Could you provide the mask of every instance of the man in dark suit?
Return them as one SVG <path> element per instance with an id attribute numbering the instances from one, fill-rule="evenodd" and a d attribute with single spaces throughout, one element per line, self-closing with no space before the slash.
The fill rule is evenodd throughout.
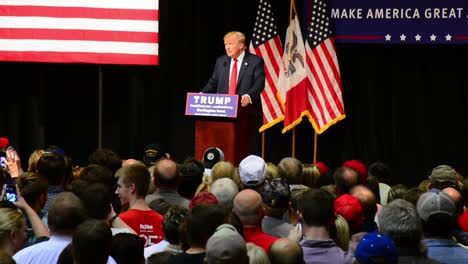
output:
<path id="1" fill-rule="evenodd" d="M 260 57 L 246 52 L 245 37 L 243 33 L 237 31 L 233 31 L 227 33 L 224 37 L 224 42 L 226 53 L 218 58 L 211 78 L 201 92 L 206 93 L 231 94 L 239 94 L 241 105 L 245 107 L 252 104 L 260 105 L 260 94 L 264 88 L 265 82 L 264 62 Z"/>

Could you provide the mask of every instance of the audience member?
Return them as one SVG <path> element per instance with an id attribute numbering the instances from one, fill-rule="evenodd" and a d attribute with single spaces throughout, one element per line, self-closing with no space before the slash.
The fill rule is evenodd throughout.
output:
<path id="1" fill-rule="evenodd" d="M 403 194 L 402 199 L 403 199 L 411 203 L 415 206 L 417 205 L 417 202 L 422 194 L 422 193 L 418 187 L 414 187 L 410 188 Z"/>
<path id="2" fill-rule="evenodd" d="M 229 178 L 222 178 L 213 182 L 212 186 L 211 187 L 211 193 L 213 193 L 216 197 L 220 205 L 224 208 L 230 211 L 232 210 L 235 196 L 237 195 L 239 191 L 237 186 L 233 180 Z"/>
<path id="3" fill-rule="evenodd" d="M 26 224 L 22 214 L 16 210 L 8 208 L 0 208 L 0 250 L 6 253 L 11 256 L 23 248 L 27 238 L 26 235 Z"/>
<path id="4" fill-rule="evenodd" d="M 278 172 L 279 176 L 287 181 L 291 188 L 294 188 L 294 185 L 302 185 L 303 181 L 303 167 L 301 161 L 295 158 L 291 157 L 286 157 L 281 160 L 278 164 Z"/>
<path id="5" fill-rule="evenodd" d="M 116 263 L 110 256 L 112 240 L 112 234 L 108 225 L 103 221 L 92 219 L 90 219 L 85 221 L 77 227 L 73 234 L 71 249 L 73 258 L 75 264 L 93 264 Z"/>
<path id="6" fill-rule="evenodd" d="M 153 254 L 147 258 L 146 263 L 149 264 L 170 264 L 174 255 L 168 252 L 164 251 L 162 252 L 160 252 Z"/>
<path id="7" fill-rule="evenodd" d="M 333 201 L 333 196 L 329 193 L 323 190 L 317 189 L 313 189 L 303 193 L 298 205 L 299 218 L 302 223 L 302 232 L 297 227 L 291 232 L 297 242 L 305 235 L 305 239 L 300 242 L 303 249 L 305 263 L 352 263 L 352 256 L 337 246 L 335 242 L 331 239 L 329 229 L 335 217 Z"/>
<path id="8" fill-rule="evenodd" d="M 171 259 L 171 263 L 204 263 L 206 244 L 208 240 L 220 225 L 224 223 L 227 218 L 226 212 L 219 205 L 209 204 L 201 204 L 191 209 L 190 214 L 185 219 L 185 221 L 181 228 L 182 231 L 185 236 L 190 247 L 185 252 L 177 254 Z"/>
<path id="9" fill-rule="evenodd" d="M 157 244 L 145 248 L 145 258 L 147 258 L 151 255 L 160 252 L 165 251 L 169 252 L 174 255 L 177 254 L 182 253 L 182 242 L 180 237 L 179 230 L 181 226 L 184 222 L 185 218 L 189 213 L 188 209 L 182 207 L 176 206 L 172 206 L 164 216 L 162 229 L 164 234 L 164 240 L 163 240 Z"/>
<path id="10" fill-rule="evenodd" d="M 275 164 L 271 162 L 268 162 L 266 163 L 267 167 L 267 179 L 270 179 L 279 178 L 279 175 L 278 168 Z"/>
<path id="11" fill-rule="evenodd" d="M 457 242 L 452 239 L 452 233 L 455 227 L 456 215 L 456 209 L 454 204 L 449 195 L 437 189 L 433 189 L 423 194 L 420 198 L 417 205 L 417 210 L 422 222 L 424 237 L 422 241 L 427 248 L 427 252 L 428 256 L 434 259 L 447 264 L 458 263 L 468 263 L 468 250 L 457 244 Z"/>
<path id="12" fill-rule="evenodd" d="M 188 200 L 180 195 L 177 190 L 180 183 L 180 175 L 179 166 L 173 160 L 167 159 L 162 159 L 155 163 L 154 176 L 154 182 L 156 189 L 154 193 L 147 195 L 145 199 L 147 203 L 149 203 L 154 200 L 158 198 L 162 198 L 170 204 L 172 205 L 176 205 L 188 208 L 189 200 Z"/>
<path id="13" fill-rule="evenodd" d="M 330 237 L 334 240 L 338 247 L 340 247 L 343 251 L 347 251 L 349 250 L 350 238 L 351 238 L 350 234 L 351 234 L 349 226 L 345 218 L 340 215 L 337 215 L 335 221 L 335 229 L 331 228 Z"/>
<path id="14" fill-rule="evenodd" d="M 122 206 L 128 206 L 129 210 L 119 214 L 119 217 L 144 240 L 146 246 L 154 245 L 163 239 L 162 226 L 163 217 L 160 214 L 150 209 L 144 199 L 147 193 L 150 179 L 149 173 L 145 167 L 140 165 L 127 165 L 118 170 L 119 177 L 115 193 L 119 196 Z"/>
<path id="15" fill-rule="evenodd" d="M 355 197 L 348 194 L 344 194 L 336 199 L 334 202 L 334 211 L 337 215 L 341 215 L 346 220 L 349 225 L 351 235 L 361 232 L 365 221 L 364 213 L 361 202 Z"/>
<path id="16" fill-rule="evenodd" d="M 251 189 L 247 189 L 238 193 L 234 200 L 234 205 L 233 212 L 238 216 L 242 223 L 244 231 L 244 235 L 246 242 L 251 242 L 263 248 L 267 253 L 271 245 L 279 238 L 268 235 L 263 232 L 261 228 L 262 219 L 264 215 L 264 210 L 262 206 L 262 199 L 260 195 L 255 191 Z"/>
<path id="17" fill-rule="evenodd" d="M 101 148 L 102 149 L 97 149 L 92 153 L 90 154 L 88 158 L 89 164 L 96 164 L 101 165 L 107 168 L 111 171 L 113 175 L 117 172 L 118 169 L 122 167 L 122 161 L 118 154 L 114 151 L 109 149 Z"/>
<path id="18" fill-rule="evenodd" d="M 302 177 L 303 179 L 302 184 L 310 188 L 314 188 L 318 187 L 318 184 L 317 183 L 320 176 L 320 173 L 317 166 L 312 164 L 303 164 L 303 173 Z"/>
<path id="19" fill-rule="evenodd" d="M 368 175 L 366 166 L 365 165 L 365 164 L 358 160 L 348 160 L 343 163 L 342 166 L 345 166 L 353 169 L 358 172 L 359 176 L 359 183 L 362 184 L 366 185 L 367 183 L 367 179 Z"/>
<path id="20" fill-rule="evenodd" d="M 0 250 L 0 263 L 5 264 L 16 264 L 15 260 L 13 259 L 11 255 L 6 252 L 2 250 Z"/>
<path id="21" fill-rule="evenodd" d="M 31 172 L 36 173 L 37 171 L 37 163 L 42 154 L 46 153 L 45 152 L 45 151 L 41 149 L 36 149 L 38 150 L 34 150 L 30 155 L 28 161 L 28 172 Z"/>
<path id="22" fill-rule="evenodd" d="M 224 161 L 224 155 L 223 151 L 219 148 L 215 147 L 211 147 L 207 149 L 206 149 L 204 153 L 203 161 L 205 169 L 205 173 L 206 173 L 211 176 L 211 170 L 215 164 L 221 161 Z"/>
<path id="23" fill-rule="evenodd" d="M 265 212 L 265 216 L 262 221 L 262 230 L 265 234 L 276 237 L 287 237 L 289 233 L 294 227 L 294 226 L 283 220 L 283 215 L 289 211 L 290 197 L 290 189 L 288 184 L 285 179 L 279 178 L 270 180 L 266 180 L 264 184 L 259 189 L 262 199 Z"/>
<path id="24" fill-rule="evenodd" d="M 159 160 L 163 158 L 168 158 L 168 154 L 166 153 L 163 145 L 159 143 L 151 143 L 147 145 L 146 144 L 142 158 L 142 162 L 146 165 L 144 166 L 150 167 L 154 165 Z"/>
<path id="25" fill-rule="evenodd" d="M 402 184 L 398 184 L 393 186 L 392 187 L 388 193 L 387 203 L 389 203 L 397 199 L 403 199 L 404 196 L 408 190 L 408 186 Z"/>
<path id="26" fill-rule="evenodd" d="M 59 154 L 49 152 L 51 153 L 44 153 L 39 159 L 37 165 L 37 173 L 48 183 L 47 199 L 46 203 L 41 211 L 42 215 L 46 215 L 55 197 L 60 193 L 64 191 L 61 185 L 62 181 L 65 176 L 66 166 L 65 160 L 63 156 Z"/>
<path id="27" fill-rule="evenodd" d="M 457 175 L 455 169 L 447 165 L 439 165 L 432 170 L 431 173 L 428 178 L 430 180 L 430 184 L 429 189 L 433 188 L 441 190 L 448 187 L 451 187 L 456 189 L 459 190 L 459 186 L 457 180 Z"/>
<path id="28" fill-rule="evenodd" d="M 342 166 L 335 171 L 334 176 L 335 183 L 336 189 L 336 196 L 338 197 L 344 194 L 349 194 L 350 189 L 360 183 L 359 172 L 354 169 L 350 167 L 344 166 Z"/>
<path id="29" fill-rule="evenodd" d="M 197 188 L 203 178 L 204 170 L 203 163 L 200 161 L 193 158 L 192 159 L 186 160 L 181 165 L 180 169 L 181 173 L 181 181 L 179 186 L 178 191 L 180 195 L 188 199 L 193 198 Z"/>
<path id="30" fill-rule="evenodd" d="M 141 238 L 134 234 L 126 233 L 119 233 L 112 237 L 111 255 L 115 260 L 119 264 L 145 264 L 144 249 L 144 242 Z"/>
<path id="31" fill-rule="evenodd" d="M 355 197 L 359 200 L 362 206 L 364 217 L 364 223 L 362 227 L 362 231 L 367 232 L 377 232 L 378 227 L 374 219 L 376 215 L 377 211 L 377 202 L 373 192 L 368 188 L 362 185 L 358 185 L 351 189 L 350 194 Z"/>
<path id="32" fill-rule="evenodd" d="M 407 201 L 400 199 L 396 199 L 382 208 L 378 218 L 380 232 L 390 237 L 394 242 L 399 251 L 398 263 L 421 263 L 434 264 L 439 262 L 431 259 L 426 256 L 425 250 L 421 243 L 422 236 L 423 234 L 421 221 L 416 210 L 416 207 Z"/>
<path id="33" fill-rule="evenodd" d="M 49 210 L 48 217 L 48 224 L 52 235 L 48 241 L 42 242 L 28 247 L 21 250 L 14 255 L 14 259 L 19 263 L 29 263 L 33 264 L 56 263 L 61 252 L 72 240 L 72 234 L 76 227 L 84 221 L 85 217 L 80 199 L 77 196 L 70 192 L 62 192 L 56 196 Z"/>
<path id="34" fill-rule="evenodd" d="M 161 198 L 157 198 L 148 204 L 148 205 L 151 209 L 155 211 L 161 215 L 163 215 L 170 209 L 172 205 L 168 203 L 168 202 Z"/>
<path id="35" fill-rule="evenodd" d="M 304 259 L 302 247 L 296 242 L 287 238 L 281 238 L 276 241 L 271 247 L 268 253 L 269 261 L 270 259 L 271 264 L 304 264 Z"/>
<path id="36" fill-rule="evenodd" d="M 390 191 L 391 187 L 390 188 L 392 178 L 390 169 L 388 165 L 382 162 L 374 162 L 369 166 L 368 171 L 368 175 L 371 176 L 377 177 L 378 183 L 379 181 L 379 186 L 380 204 L 384 205 L 387 204 L 388 192 Z"/>
<path id="37" fill-rule="evenodd" d="M 218 227 L 213 235 L 208 239 L 206 247 L 206 263 L 211 264 L 225 263 L 238 264 L 249 264 L 249 258 L 247 254 L 246 242 L 233 226 L 228 224 L 223 224 Z"/>
<path id="38" fill-rule="evenodd" d="M 208 192 L 201 192 L 197 194 L 196 194 L 192 200 L 191 200 L 189 205 L 189 209 L 191 209 L 197 205 L 202 204 L 212 204 L 219 205 L 217 198 L 212 193 Z"/>
<path id="39" fill-rule="evenodd" d="M 239 174 L 242 186 L 244 186 L 247 188 L 253 188 L 260 185 L 265 181 L 266 177 L 266 164 L 264 160 L 260 157 L 254 155 L 250 155 L 245 158 L 240 162 L 239 167 Z"/>
<path id="40" fill-rule="evenodd" d="M 361 240 L 356 249 L 355 254 L 356 261 L 360 264 L 374 264 L 387 263 L 389 264 L 394 263 L 398 263 L 398 251 L 391 238 L 383 234 L 377 233 L 367 233 Z"/>
<path id="41" fill-rule="evenodd" d="M 248 259 L 249 257 L 249 264 L 270 264 L 267 254 L 262 247 L 260 247 L 253 243 L 249 242 L 246 244 Z"/>

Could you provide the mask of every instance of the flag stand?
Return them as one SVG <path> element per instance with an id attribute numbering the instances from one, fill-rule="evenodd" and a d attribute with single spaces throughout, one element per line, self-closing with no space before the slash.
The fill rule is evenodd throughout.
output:
<path id="1" fill-rule="evenodd" d="M 314 133 L 314 148 L 313 159 L 313 163 L 316 163 L 317 161 L 317 149 L 318 141 L 318 137 L 317 133 Z"/>

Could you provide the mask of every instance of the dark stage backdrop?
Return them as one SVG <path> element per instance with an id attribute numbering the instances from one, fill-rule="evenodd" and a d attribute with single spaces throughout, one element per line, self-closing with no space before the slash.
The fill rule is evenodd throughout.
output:
<path id="1" fill-rule="evenodd" d="M 442 163 L 453 165 L 463 173 L 467 170 L 468 124 L 468 50 L 466 46 L 425 46 L 339 45 L 337 50 L 341 69 L 347 118 L 329 129 L 319 137 L 318 158 L 334 168 L 347 159 L 358 159 L 368 164 L 375 161 L 385 161 L 391 166 L 396 182 L 415 184 L 425 177 L 431 168 Z M 198 92 L 209 78 L 216 58 L 224 52 L 222 37 L 229 30 L 242 30 L 250 39 L 258 1 L 242 0 L 233 5 L 225 1 L 178 1 L 160 0 L 160 67 L 102 65 L 104 101 L 103 145 L 119 152 L 123 158 L 133 157 L 140 158 L 144 144 L 155 141 L 163 142 L 176 160 L 180 161 L 193 154 L 194 119 L 184 116 L 185 92 Z M 98 66 L 61 64 L 2 62 L 0 66 L 2 78 L 0 117 L 0 135 L 9 137 L 13 146 L 19 150 L 25 164 L 32 150 L 51 144 L 60 145 L 80 165 L 85 165 L 89 153 L 97 147 L 98 103 Z M 281 124 L 266 132 L 266 160 L 275 162 L 291 154 L 291 134 L 281 135 Z M 313 154 L 313 129 L 305 119 L 297 129 L 297 157 L 304 162 L 311 162 Z M 275 0 L 273 4 L 282 26 L 280 32 L 285 32 L 289 7 L 287 1 Z"/>

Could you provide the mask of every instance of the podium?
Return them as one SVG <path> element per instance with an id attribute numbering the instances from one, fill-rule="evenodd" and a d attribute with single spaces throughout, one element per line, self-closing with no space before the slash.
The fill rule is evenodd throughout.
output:
<path id="1" fill-rule="evenodd" d="M 203 155 L 205 150 L 211 147 L 218 147 L 223 151 L 225 160 L 231 162 L 237 167 L 240 161 L 248 155 L 250 151 L 250 140 L 249 115 L 251 112 L 251 106 L 245 107 L 240 107 L 237 96 L 210 94 L 194 94 L 188 93 L 187 98 L 186 115 L 193 115 L 195 119 L 195 158 L 203 161 Z M 202 108 L 207 113 L 201 114 L 194 114 L 195 111 L 191 111 L 187 110 L 191 104 L 199 106 L 199 104 L 195 104 L 193 100 L 191 102 L 189 96 L 209 96 L 212 102 L 216 102 L 216 98 L 225 97 L 235 98 L 235 101 L 231 101 L 230 105 L 235 108 L 236 114 L 231 115 L 231 117 L 227 117 L 220 114 L 210 113 L 204 104 Z M 208 107 L 210 110 L 214 107 Z M 201 101 L 196 102 L 200 103 Z"/>

